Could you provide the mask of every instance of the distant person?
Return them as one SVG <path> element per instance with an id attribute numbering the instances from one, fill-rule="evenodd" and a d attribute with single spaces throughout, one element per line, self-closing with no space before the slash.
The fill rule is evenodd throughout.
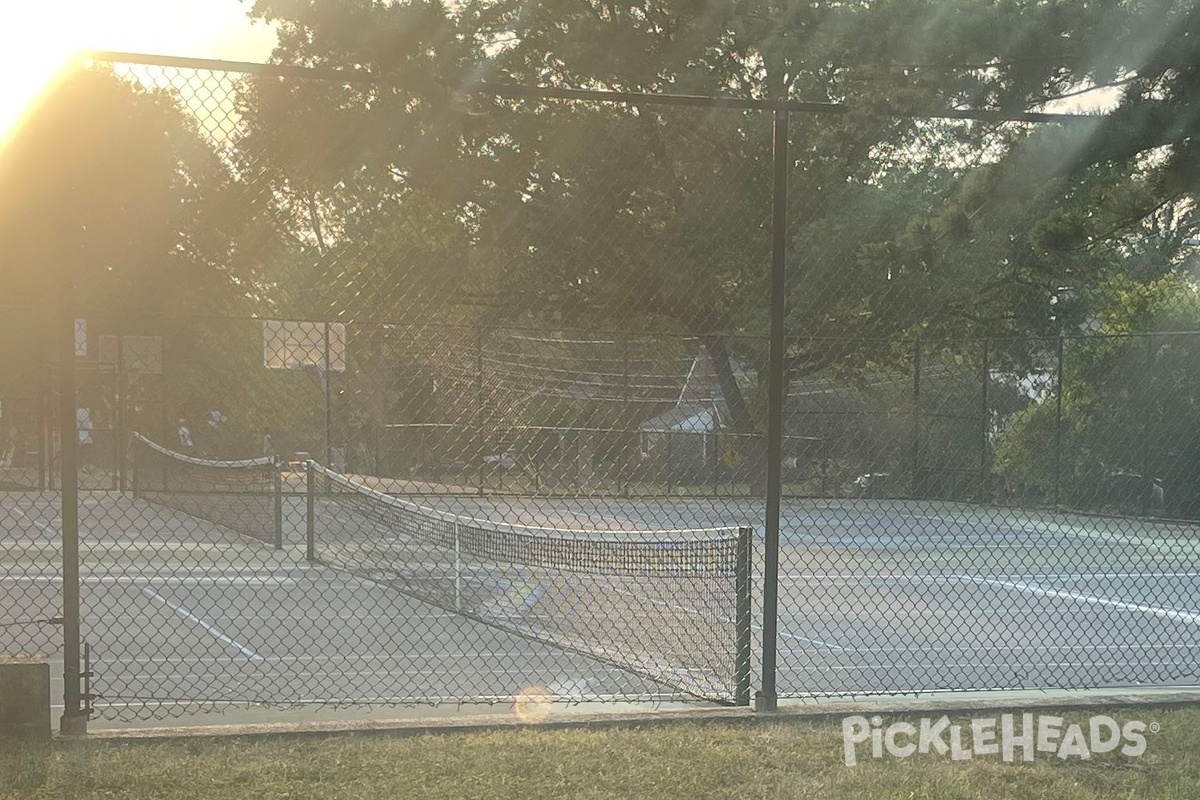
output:
<path id="1" fill-rule="evenodd" d="M 193 448 L 193 443 L 191 433 L 184 418 L 179 418 L 177 426 L 177 435 L 180 449 L 185 452 L 190 452 Z"/>
<path id="2" fill-rule="evenodd" d="M 275 455 L 271 432 L 269 429 L 264 429 L 262 436 L 262 454 L 266 457 L 272 457 Z"/>

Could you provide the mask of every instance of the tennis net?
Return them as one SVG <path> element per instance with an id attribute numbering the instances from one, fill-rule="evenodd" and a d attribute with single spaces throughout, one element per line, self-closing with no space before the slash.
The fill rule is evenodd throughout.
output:
<path id="1" fill-rule="evenodd" d="M 138 433 L 133 434 L 133 492 L 135 498 L 176 510 L 272 545 L 277 549 L 282 549 L 282 498 L 281 475 L 276 459 L 268 457 L 231 461 L 206 460 L 172 451 Z"/>
<path id="2" fill-rule="evenodd" d="M 738 528 L 648 531 L 565 530 L 511 525 L 461 516 L 423 506 L 368 486 L 365 478 L 352 478 L 310 461 L 307 494 L 309 559 L 391 588 L 435 606 L 521 636 L 587 656 L 693 696 L 736 704 L 749 703 L 750 637 L 750 529 Z"/>

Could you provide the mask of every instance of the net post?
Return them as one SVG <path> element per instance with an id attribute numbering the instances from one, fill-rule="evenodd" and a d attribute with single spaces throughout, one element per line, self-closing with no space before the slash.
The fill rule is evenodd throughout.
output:
<path id="1" fill-rule="evenodd" d="M 274 520 L 273 542 L 275 550 L 279 551 L 283 549 L 283 520 L 282 497 L 282 477 L 283 465 L 277 457 L 273 461 L 272 468 L 273 480 Z"/>
<path id="2" fill-rule="evenodd" d="M 316 473 L 314 462 L 310 459 L 306 464 L 306 560 L 311 563 L 316 562 L 315 521 L 315 507 Z"/>
<path id="3" fill-rule="evenodd" d="M 461 550 L 460 525 L 456 520 L 453 525 L 454 535 L 455 575 L 455 589 L 454 600 L 456 612 L 461 613 L 461 598 L 462 592 L 461 581 L 462 567 Z"/>
<path id="4" fill-rule="evenodd" d="M 735 584 L 736 604 L 736 644 L 735 665 L 736 681 L 735 704 L 739 706 L 749 706 L 751 695 L 751 626 L 752 620 L 751 543 L 754 529 L 747 527 L 739 528 L 736 552 Z"/>

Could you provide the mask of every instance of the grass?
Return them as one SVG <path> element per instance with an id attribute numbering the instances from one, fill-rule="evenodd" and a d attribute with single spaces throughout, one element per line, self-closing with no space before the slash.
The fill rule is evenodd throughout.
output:
<path id="1" fill-rule="evenodd" d="M 991 756 L 956 762 L 948 756 L 919 755 L 875 761 L 862 749 L 858 767 L 844 765 L 839 721 L 797 720 L 751 724 L 685 724 L 597 730 L 528 728 L 479 733 L 409 736 L 344 734 L 321 739 L 184 740 L 160 744 L 74 743 L 0 750 L 0 798 L 317 798 L 808 798 L 1113 798 L 1200 798 L 1200 709 L 1154 710 L 1141 708 L 1108 713 L 1120 721 L 1159 722 L 1162 732 L 1147 736 L 1147 752 L 1137 759 L 1109 753 L 1084 761 L 1040 753 L 1033 764 L 1009 764 Z M 1072 713 L 1067 719 L 1086 722 L 1088 714 Z"/>

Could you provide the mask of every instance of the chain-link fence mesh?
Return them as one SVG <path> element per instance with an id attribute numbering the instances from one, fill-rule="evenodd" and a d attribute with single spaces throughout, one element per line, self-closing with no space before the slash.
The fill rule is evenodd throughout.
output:
<path id="1" fill-rule="evenodd" d="M 392 82 L 274 70 L 167 66 L 146 60 L 95 64 L 62 84 L 43 148 L 90 156 L 73 167 L 72 237 L 48 255 L 74 271 L 76 445 L 81 502 L 81 620 L 102 716 L 156 719 L 232 705 L 492 703 L 548 694 L 570 702 L 687 699 L 743 704 L 764 682 L 764 653 L 777 647 L 780 696 L 1193 682 L 1196 670 L 1194 362 L 1200 319 L 1176 224 L 1170 249 L 1157 228 L 1083 247 L 1044 219 L 1080 199 L 1044 169 L 1060 143 L 1030 125 L 792 114 L 784 373 L 770 374 L 768 325 L 773 207 L 771 120 L 763 110 L 501 91 L 433 98 Z M 17 420 L 1 469 L 4 589 L 18 599 L 0 631 L 5 650 L 42 649 L 28 625 L 58 617 L 55 366 L 43 353 L 12 351 L 0 421 Z M 765 608 L 769 476 L 780 470 L 778 609 Z M 781 462 L 771 465 L 767 420 L 773 388 L 782 399 Z M 46 240 L 49 223 L 28 221 L 29 241 Z M 18 289 L 53 297 L 33 276 Z M 86 148 L 69 138 L 73 129 L 94 131 Z M 778 641 L 763 641 L 769 615 Z"/>
<path id="2" fill-rule="evenodd" d="M 820 501 L 785 502 L 781 514 L 778 687 L 781 696 L 995 689 L 1078 688 L 1195 682 L 1198 670 L 1193 614 L 1197 601 L 1191 401 L 1200 385 L 1188 365 L 1196 324 L 1193 278 L 1166 230 L 1152 222 L 1113 241 L 1088 241 L 1084 233 L 1048 229 L 1047 213 L 1065 218 L 1080 186 L 1054 170 L 1031 172 L 1013 161 L 1045 158 L 1058 147 L 1032 130 L 995 129 L 995 136 L 1025 138 L 1024 149 L 961 148 L 971 135 L 961 123 L 932 123 L 916 133 L 911 149 L 876 153 L 869 180 L 829 190 L 852 195 L 853 223 L 842 219 L 847 207 L 814 205 L 803 196 L 791 206 L 801 250 L 790 296 L 787 347 L 796 364 L 785 405 L 785 433 L 824 429 L 834 489 Z M 825 294 L 825 281 L 863 281 L 857 289 L 842 283 L 836 296 Z M 799 188 L 823 180 L 803 170 L 793 178 Z M 896 203 L 907 197 L 920 203 L 913 213 L 897 213 Z M 814 335 L 823 325 L 863 335 Z"/>
<path id="3" fill-rule="evenodd" d="M 0 341 L 5 342 L 0 377 L 0 528 L 0 656 L 31 653 L 53 659 L 61 657 L 62 587 L 62 556 L 58 499 L 50 485 L 57 432 L 57 397 L 54 385 L 48 381 L 48 356 L 54 350 L 47 308 L 0 306 Z"/>
<path id="4" fill-rule="evenodd" d="M 879 442 L 857 477 L 843 485 L 842 500 L 784 503 L 781 554 L 780 691 L 786 695 L 1018 688 L 1080 688 L 1148 683 L 1188 683 L 1197 675 L 1191 611 L 1196 603 L 1191 423 L 1188 398 L 1198 386 L 1186 362 L 1196 334 L 1074 337 L 1070 338 L 911 343 L 909 363 L 852 393 L 857 399 L 888 385 L 892 401 L 873 413 L 863 410 L 853 439 Z M 1179 395 L 1149 390 L 1148 364 L 1167 341 L 1176 360 L 1173 387 Z M 1175 432 L 1167 438 L 1156 434 L 1157 425 Z"/>

